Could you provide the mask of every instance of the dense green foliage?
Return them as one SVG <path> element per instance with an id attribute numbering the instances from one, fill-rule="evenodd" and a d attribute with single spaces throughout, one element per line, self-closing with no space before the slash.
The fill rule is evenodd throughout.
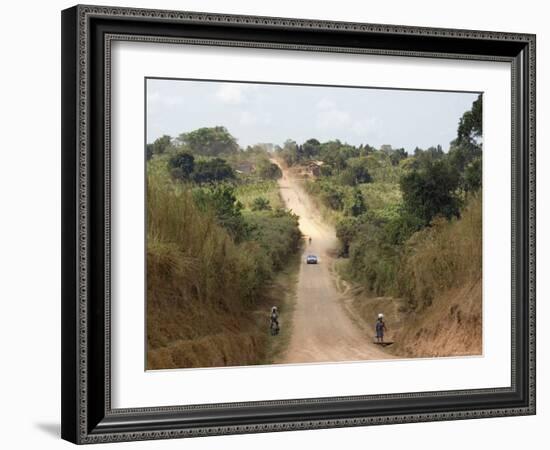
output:
<path id="1" fill-rule="evenodd" d="M 169 165 L 172 170 L 173 177 L 177 178 L 182 180 L 190 178 L 190 177 L 194 170 L 195 165 L 194 156 L 189 153 L 184 151 L 175 154 L 170 157 L 169 161 Z"/>
<path id="2" fill-rule="evenodd" d="M 171 169 L 171 174 L 173 178 L 182 181 L 192 181 L 199 184 L 220 182 L 226 180 L 235 179 L 235 174 L 233 170 L 224 159 L 215 157 L 210 159 L 200 159 L 196 161 L 193 155 L 186 151 L 182 151 L 172 155 L 168 161 L 169 166 Z"/>
<path id="3" fill-rule="evenodd" d="M 482 184 L 482 164 L 481 157 L 477 157 L 470 162 L 465 168 L 464 172 L 463 183 L 464 190 L 468 192 L 474 192 L 480 189 Z"/>
<path id="4" fill-rule="evenodd" d="M 459 180 L 459 172 L 443 158 L 432 163 L 429 163 L 417 170 L 412 171 L 403 175 L 400 181 L 400 186 L 402 193 L 404 206 L 408 213 L 416 215 L 422 221 L 424 225 L 428 225 L 434 217 L 440 215 L 449 219 L 458 216 L 461 201 L 457 191 Z"/>
<path id="5" fill-rule="evenodd" d="M 219 225 L 226 229 L 235 242 L 240 242 L 247 239 L 248 235 L 248 226 L 242 214 L 243 205 L 237 199 L 234 194 L 234 187 L 228 184 L 215 184 L 207 187 L 194 188 L 192 191 L 195 203 L 200 210 L 205 211 L 212 211 L 217 219 Z"/>
<path id="6" fill-rule="evenodd" d="M 458 122 L 457 138 L 451 142 L 447 154 L 439 144 L 426 149 L 416 148 L 411 156 L 403 149 L 384 145 L 377 149 L 369 145 L 353 146 L 335 140 L 315 145 L 317 151 L 306 154 L 303 149 L 310 148 L 310 141 L 301 145 L 289 140 L 277 151 L 287 165 L 304 165 L 313 158 L 322 162 L 320 175 L 305 182 L 306 190 L 318 201 L 328 217 L 333 220 L 341 246 L 341 255 L 348 260 L 343 269 L 351 279 L 364 285 L 374 295 L 404 295 L 416 299 L 405 286 L 406 273 L 413 273 L 409 266 L 412 260 L 407 256 L 413 247 L 419 252 L 421 247 L 430 248 L 425 238 L 420 245 L 418 236 L 436 236 L 428 232 L 437 222 L 439 230 L 448 229 L 440 224 L 459 222 L 465 210 L 478 215 L 481 203 L 476 193 L 481 187 L 482 126 L 481 121 L 482 100 L 480 96 Z M 473 237 L 469 235 L 465 237 L 472 242 Z M 480 228 L 473 231 L 481 235 Z"/>
<path id="7" fill-rule="evenodd" d="M 301 240 L 301 234 L 298 227 L 298 217 L 285 210 L 279 209 L 275 210 L 265 210 L 253 212 L 249 212 L 245 214 L 248 223 L 250 227 L 250 239 L 259 243 L 261 247 L 269 256 L 272 270 L 277 271 L 281 270 L 288 261 L 291 255 L 298 250 Z"/>
<path id="8" fill-rule="evenodd" d="M 229 179 L 236 178 L 233 169 L 228 165 L 224 159 L 216 158 L 207 160 L 200 160 L 196 162 L 192 176 L 192 180 L 197 183 L 203 183 L 218 182 Z"/>
<path id="9" fill-rule="evenodd" d="M 147 144 L 146 148 L 146 152 L 147 160 L 151 159 L 155 155 L 161 155 L 168 151 L 168 150 L 172 148 L 172 138 L 168 135 L 163 135 L 155 140 L 153 143 Z"/>
<path id="10" fill-rule="evenodd" d="M 464 113 L 459 123 L 456 142 L 457 145 L 470 145 L 474 146 L 478 145 L 479 138 L 482 136 L 483 127 L 482 126 L 482 98 L 481 95 L 473 102 L 471 110 Z"/>
<path id="11" fill-rule="evenodd" d="M 218 126 L 211 128 L 201 128 L 187 133 L 183 133 L 178 136 L 178 140 L 181 145 L 189 150 L 193 154 L 205 156 L 215 156 L 232 154 L 237 152 L 239 148 L 235 138 L 231 135 L 225 127 Z"/>
<path id="12" fill-rule="evenodd" d="M 359 184 L 368 183 L 372 181 L 372 178 L 369 172 L 369 162 L 368 158 L 362 157 L 355 157 L 346 161 L 346 167 L 341 171 L 339 179 L 341 184 L 349 186 L 355 186 Z"/>

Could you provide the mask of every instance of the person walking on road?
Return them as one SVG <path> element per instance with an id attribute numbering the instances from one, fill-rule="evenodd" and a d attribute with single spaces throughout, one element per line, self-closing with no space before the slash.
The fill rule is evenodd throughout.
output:
<path id="1" fill-rule="evenodd" d="M 380 313 L 379 315 L 378 313 L 378 318 L 375 326 L 376 334 L 376 338 L 378 343 L 383 343 L 384 341 L 384 334 L 386 330 L 386 326 L 384 321 L 384 317 L 382 313 Z"/>
<path id="2" fill-rule="evenodd" d="M 271 334 L 276 336 L 279 332 L 280 328 L 278 320 L 279 315 L 278 310 L 276 306 L 273 306 L 271 310 L 270 321 L 270 326 Z"/>

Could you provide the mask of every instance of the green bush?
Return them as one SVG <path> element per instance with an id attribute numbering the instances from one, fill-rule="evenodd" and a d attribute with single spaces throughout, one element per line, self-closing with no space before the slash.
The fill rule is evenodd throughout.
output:
<path id="1" fill-rule="evenodd" d="M 235 190 L 233 186 L 226 184 L 218 184 L 210 186 L 197 188 L 193 189 L 193 196 L 196 203 L 201 210 L 214 212 L 219 224 L 226 229 L 235 240 L 239 242 L 247 239 L 248 235 L 248 228 L 242 214 L 243 205 L 237 199 L 234 192 Z"/>
<path id="2" fill-rule="evenodd" d="M 278 271 L 282 269 L 288 260 L 288 258 L 298 250 L 301 242 L 301 234 L 298 227 L 298 217 L 290 212 L 280 209 L 273 211 L 259 211 L 246 214 L 246 219 L 250 229 L 250 240 L 258 243 L 270 260 L 273 271 Z"/>
<path id="3" fill-rule="evenodd" d="M 182 180 L 188 180 L 193 172 L 195 165 L 194 156 L 187 152 L 178 152 L 170 157 L 168 164 L 172 170 L 171 172 L 174 178 Z"/>
<path id="4" fill-rule="evenodd" d="M 359 216 L 363 214 L 367 211 L 363 196 L 360 190 L 356 188 L 352 192 L 351 194 L 347 196 L 345 200 L 344 213 L 345 215 L 355 217 Z"/>
<path id="5" fill-rule="evenodd" d="M 349 248 L 351 244 L 356 237 L 359 227 L 359 220 L 355 217 L 345 217 L 337 222 L 336 227 L 336 237 L 340 240 L 341 244 L 341 256 L 345 257 L 349 257 Z"/>
<path id="6" fill-rule="evenodd" d="M 195 161 L 194 169 L 191 175 L 193 181 L 200 184 L 205 183 L 219 182 L 225 180 L 230 180 L 235 178 L 235 174 L 232 168 L 228 165 L 224 159 L 218 158 L 211 159 Z"/>
<path id="7" fill-rule="evenodd" d="M 253 200 L 252 207 L 251 206 L 252 211 L 254 211 L 271 210 L 271 206 L 269 202 L 270 201 L 263 197 L 258 197 Z"/>

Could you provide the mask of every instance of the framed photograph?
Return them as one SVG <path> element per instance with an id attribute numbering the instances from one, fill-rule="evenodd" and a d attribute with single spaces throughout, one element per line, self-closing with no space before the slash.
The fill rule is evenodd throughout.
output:
<path id="1" fill-rule="evenodd" d="M 535 35 L 524 34 L 75 5 L 62 13 L 62 437 L 76 444 L 535 414 Z"/>

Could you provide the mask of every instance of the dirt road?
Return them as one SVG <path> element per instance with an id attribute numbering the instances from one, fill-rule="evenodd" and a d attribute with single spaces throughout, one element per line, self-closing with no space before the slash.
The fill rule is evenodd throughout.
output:
<path id="1" fill-rule="evenodd" d="M 280 191 L 287 207 L 300 217 L 299 225 L 304 236 L 313 238 L 310 244 L 306 241 L 298 279 L 296 307 L 294 312 L 290 342 L 286 352 L 275 362 L 280 363 L 294 363 L 385 359 L 391 357 L 372 342 L 352 321 L 344 310 L 342 304 L 343 298 L 336 288 L 330 269 L 332 262 L 330 254 L 338 245 L 334 229 L 322 221 L 311 201 L 296 179 L 292 178 L 290 173 L 282 168 L 284 177 L 279 180 Z M 319 264 L 305 265 L 305 257 L 309 254 L 318 255 Z"/>

